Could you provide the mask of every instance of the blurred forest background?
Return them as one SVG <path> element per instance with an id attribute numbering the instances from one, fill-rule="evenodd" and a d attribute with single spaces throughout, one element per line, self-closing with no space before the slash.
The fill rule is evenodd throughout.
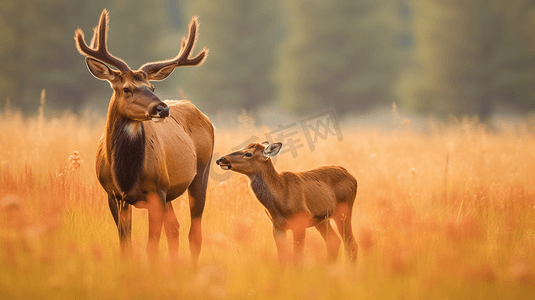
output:
<path id="1" fill-rule="evenodd" d="M 105 113 L 111 93 L 107 83 L 94 79 L 87 70 L 82 56 L 76 51 L 73 38 L 75 29 L 79 27 L 85 32 L 88 43 L 103 7 L 110 11 L 109 49 L 111 53 L 123 59 L 134 69 L 146 62 L 170 58 L 178 54 L 181 36 L 186 35 L 191 16 L 198 15 L 201 23 L 200 34 L 195 53 L 205 46 L 210 49 L 210 54 L 204 65 L 198 68 L 184 67 L 177 70 L 166 81 L 155 84 L 161 99 L 189 98 L 207 114 L 230 110 L 246 110 L 253 113 L 267 107 L 277 107 L 294 114 L 303 114 L 334 106 L 338 114 L 361 113 L 396 103 L 399 108 L 415 114 L 432 115 L 442 118 L 449 116 L 476 115 L 483 121 L 502 108 L 525 114 L 535 111 L 535 0 L 358 0 L 330 0 L 255 1 L 245 0 L 212 1 L 200 0 L 107 0 L 48 0 L 3 0 L 0 4 L 0 105 L 21 109 L 26 114 L 34 114 L 38 109 L 41 88 L 47 91 L 47 113 L 54 113 L 67 109 L 77 113 L 90 109 Z"/>

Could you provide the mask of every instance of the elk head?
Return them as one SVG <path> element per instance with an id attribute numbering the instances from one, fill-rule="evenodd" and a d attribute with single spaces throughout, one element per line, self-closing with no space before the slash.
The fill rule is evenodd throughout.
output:
<path id="1" fill-rule="evenodd" d="M 100 17 L 98 26 L 94 28 L 94 34 L 90 46 L 87 46 L 82 29 L 75 30 L 75 40 L 78 51 L 84 56 L 89 71 L 98 79 L 108 81 L 114 91 L 110 105 L 115 109 L 119 115 L 127 119 L 138 121 L 152 120 L 156 122 L 163 121 L 170 114 L 169 107 L 154 94 L 154 87 L 149 81 L 161 81 L 168 77 L 176 67 L 201 65 L 209 52 L 205 47 L 196 57 L 190 59 L 189 56 L 195 44 L 198 22 L 195 16 L 189 26 L 189 34 L 187 40 L 182 37 L 181 49 L 176 57 L 169 60 L 147 63 L 134 72 L 123 60 L 112 55 L 107 48 L 108 13 L 105 8 Z M 110 68 L 110 66 L 116 68 L 117 70 Z"/>
<path id="2" fill-rule="evenodd" d="M 270 158 L 276 156 L 280 151 L 282 147 L 282 143 L 278 142 L 270 144 L 270 143 L 266 141 L 261 144 L 259 143 L 251 143 L 246 147 L 217 159 L 216 164 L 220 166 L 221 169 L 226 170 L 230 170 L 247 175 L 257 172 L 263 165 L 267 163 Z"/>

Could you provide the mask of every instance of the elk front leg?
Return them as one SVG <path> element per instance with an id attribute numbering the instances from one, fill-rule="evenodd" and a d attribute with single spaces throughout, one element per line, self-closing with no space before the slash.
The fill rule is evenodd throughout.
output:
<path id="1" fill-rule="evenodd" d="M 131 206 L 121 199 L 117 199 L 114 195 L 108 195 L 108 201 L 109 207 L 117 227 L 120 240 L 120 245 L 121 251 L 123 255 L 132 254 L 131 233 L 131 227 L 132 211 Z"/>
<path id="2" fill-rule="evenodd" d="M 165 208 L 164 204 L 165 200 L 161 198 L 161 197 L 154 193 L 150 193 L 147 197 L 147 206 L 149 218 L 149 232 L 147 248 L 147 255 L 150 261 L 155 261 L 157 257 L 157 252 L 163 224 Z"/>
<path id="3" fill-rule="evenodd" d="M 179 236 L 179 223 L 174 212 L 173 207 L 171 202 L 168 202 L 165 207 L 164 220 L 164 226 L 167 239 L 170 256 L 173 261 L 178 261 Z"/>
<path id="4" fill-rule="evenodd" d="M 306 233 L 306 228 L 304 227 L 298 227 L 293 229 L 294 251 L 294 255 L 293 260 L 295 265 L 299 265 L 301 264 L 303 260 L 304 248 Z"/>
<path id="5" fill-rule="evenodd" d="M 286 231 L 280 228 L 274 226 L 273 231 L 273 233 L 277 249 L 277 255 L 279 263 L 281 266 L 285 266 L 287 264 L 288 258 L 288 251 L 286 235 Z"/>
<path id="6" fill-rule="evenodd" d="M 119 217 L 119 223 L 118 227 L 120 239 L 121 251 L 123 255 L 129 255 L 133 252 L 132 245 L 131 237 L 132 219 L 132 210 L 131 205 L 123 201 L 119 201 L 120 206 Z"/>

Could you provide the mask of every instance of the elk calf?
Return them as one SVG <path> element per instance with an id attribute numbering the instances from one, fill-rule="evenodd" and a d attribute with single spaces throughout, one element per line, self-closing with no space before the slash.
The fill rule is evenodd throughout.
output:
<path id="1" fill-rule="evenodd" d="M 287 172 L 277 173 L 270 158 L 275 156 L 280 152 L 282 144 L 278 142 L 271 144 L 267 141 L 263 143 L 253 143 L 242 149 L 219 158 L 215 162 L 224 170 L 231 170 L 248 176 L 250 180 L 250 186 L 257 198 L 263 205 L 273 224 L 273 232 L 278 252 L 279 263 L 284 264 L 287 258 L 286 233 L 288 229 L 293 230 L 294 246 L 294 262 L 299 263 L 302 259 L 304 247 L 305 233 L 307 227 L 315 226 L 326 242 L 329 259 L 333 261 L 337 258 L 340 245 L 340 239 L 335 233 L 329 221 L 330 217 L 334 220 L 343 239 L 348 258 L 352 261 L 356 261 L 358 248 L 353 235 L 351 225 L 352 207 L 354 203 L 357 191 L 357 181 L 346 169 L 340 166 L 325 166 L 302 172 Z"/>

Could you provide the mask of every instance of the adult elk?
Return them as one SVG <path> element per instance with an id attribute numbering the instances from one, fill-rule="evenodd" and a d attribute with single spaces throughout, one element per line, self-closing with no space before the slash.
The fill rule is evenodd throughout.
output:
<path id="1" fill-rule="evenodd" d="M 201 221 L 205 203 L 208 176 L 214 141 L 213 126 L 207 117 L 188 101 L 161 101 L 154 93 L 154 86 L 149 82 L 163 80 L 169 76 L 176 67 L 201 65 L 209 50 L 203 49 L 196 57 L 188 58 L 195 44 L 197 25 L 197 18 L 193 18 L 189 26 L 189 34 L 186 41 L 183 37 L 179 54 L 173 59 L 145 64 L 135 71 L 131 70 L 126 63 L 108 52 L 106 43 L 107 39 L 108 12 L 104 8 L 89 47 L 86 43 L 81 29 L 75 31 L 76 48 L 84 56 L 88 69 L 97 79 L 109 81 L 113 91 L 109 105 L 105 130 L 98 146 L 96 162 L 96 169 L 98 180 L 108 195 L 109 207 L 118 228 L 122 253 L 131 252 L 131 206 L 148 209 L 149 227 L 147 253 L 150 259 L 155 259 L 162 229 L 165 228 L 171 258 L 176 259 L 178 255 L 179 227 L 171 202 L 188 190 L 191 220 L 189 239 L 193 264 L 196 265 L 201 248 Z"/>
<path id="2" fill-rule="evenodd" d="M 273 224 L 273 232 L 278 252 L 279 263 L 284 264 L 287 258 L 286 231 L 289 229 L 293 231 L 294 245 L 294 259 L 297 264 L 302 260 L 306 229 L 314 225 L 326 242 L 329 259 L 333 261 L 337 258 L 340 245 L 340 239 L 335 233 L 329 221 L 330 217 L 334 220 L 343 239 L 347 256 L 352 261 L 356 261 L 358 247 L 353 235 L 351 223 L 352 209 L 357 191 L 357 181 L 345 168 L 338 166 L 325 166 L 302 172 L 287 172 L 277 173 L 270 158 L 277 155 L 282 147 L 282 143 L 253 143 L 242 149 L 217 159 L 216 163 L 224 170 L 230 170 L 244 174 L 249 177 L 251 189 L 264 207 Z"/>

